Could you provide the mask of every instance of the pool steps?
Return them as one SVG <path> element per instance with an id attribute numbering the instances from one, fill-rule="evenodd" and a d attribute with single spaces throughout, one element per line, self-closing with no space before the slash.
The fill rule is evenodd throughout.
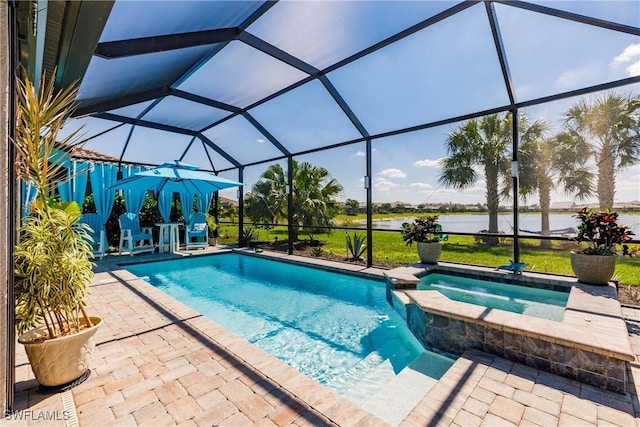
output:
<path id="1" fill-rule="evenodd" d="M 429 371 L 428 366 L 432 361 L 432 357 L 429 353 L 425 352 L 386 383 L 379 391 L 364 402 L 359 405 L 366 410 L 392 425 L 398 425 L 404 419 L 432 388 L 439 381 L 423 373 Z"/>
<path id="2" fill-rule="evenodd" d="M 385 382 L 384 378 L 390 379 L 395 376 L 394 370 L 389 359 L 380 356 L 386 352 L 371 351 L 368 355 L 353 366 L 346 372 L 329 382 L 327 386 L 335 390 L 340 394 L 347 397 L 355 403 L 360 403 L 378 390 L 374 387 L 382 387 Z"/>
<path id="3" fill-rule="evenodd" d="M 361 406 L 369 399 L 383 388 L 397 376 L 389 359 L 385 359 L 379 363 L 376 367 L 363 375 L 359 379 L 350 389 L 340 394 L 353 402 Z"/>

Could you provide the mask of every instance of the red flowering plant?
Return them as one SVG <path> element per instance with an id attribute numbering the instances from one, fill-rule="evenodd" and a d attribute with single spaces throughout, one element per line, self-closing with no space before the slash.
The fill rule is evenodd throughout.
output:
<path id="1" fill-rule="evenodd" d="M 425 242 L 429 243 L 438 242 L 442 240 L 440 232 L 442 227 L 437 223 L 439 216 L 434 215 L 432 216 L 417 217 L 411 224 L 405 223 L 402 226 L 402 237 L 407 246 L 411 246 L 413 242 Z"/>
<path id="2" fill-rule="evenodd" d="M 594 209 L 590 210 L 583 208 L 573 216 L 579 219 L 581 223 L 578 227 L 578 234 L 574 239 L 580 246 L 579 253 L 594 255 L 612 255 L 616 254 L 616 246 L 620 244 L 623 249 L 622 255 L 632 256 L 628 246 L 624 242 L 632 240 L 633 233 L 628 226 L 617 225 L 618 213 L 607 210 L 601 211 Z"/>

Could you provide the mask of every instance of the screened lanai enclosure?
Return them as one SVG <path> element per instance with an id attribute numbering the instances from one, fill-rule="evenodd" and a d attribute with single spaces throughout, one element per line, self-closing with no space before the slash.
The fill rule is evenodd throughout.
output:
<path id="1" fill-rule="evenodd" d="M 64 133 L 83 127 L 82 148 L 109 158 L 119 168 L 131 165 L 149 167 L 177 160 L 243 183 L 242 188 L 219 191 L 231 210 L 217 209 L 221 239 L 236 243 L 250 226 L 261 243 L 286 242 L 290 254 L 304 241 L 316 247 L 310 256 L 349 257 L 344 236 L 364 238 L 362 261 L 369 265 L 416 262 L 415 248 L 406 247 L 399 234 L 401 224 L 421 215 L 437 215 L 446 236 L 442 260 L 493 266 L 512 260 L 527 262 L 531 270 L 570 273 L 567 255 L 577 221 L 572 215 L 582 206 L 618 211 L 621 220 L 640 236 L 640 2 L 634 1 L 120 1 L 48 2 L 46 42 L 60 45 L 56 57 L 43 59 L 42 69 L 55 72 L 59 86 L 79 79 L 77 108 Z M 22 61 L 37 61 L 37 52 L 23 53 Z M 553 257 L 566 257 L 555 265 Z"/>

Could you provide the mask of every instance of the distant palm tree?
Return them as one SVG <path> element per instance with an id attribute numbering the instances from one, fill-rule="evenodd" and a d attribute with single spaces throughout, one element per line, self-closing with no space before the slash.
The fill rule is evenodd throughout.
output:
<path id="1" fill-rule="evenodd" d="M 476 182 L 479 176 L 476 167 L 482 168 L 486 182 L 486 189 L 487 205 L 489 216 L 489 233 L 498 233 L 498 212 L 501 195 L 508 194 L 510 172 L 510 153 L 512 142 L 510 122 L 506 115 L 492 114 L 478 119 L 472 119 L 465 122 L 448 136 L 446 143 L 449 156 L 440 161 L 442 168 L 439 181 L 446 186 L 462 189 L 468 188 Z M 497 237 L 485 239 L 490 244 L 498 244 Z"/>
<path id="2" fill-rule="evenodd" d="M 345 209 L 347 214 L 350 215 L 354 215 L 358 212 L 359 206 L 359 201 L 358 201 L 354 199 L 347 199 L 345 202 Z"/>
<path id="3" fill-rule="evenodd" d="M 234 223 L 236 222 L 237 211 L 237 207 L 233 204 L 230 204 L 224 209 L 223 214 L 224 216 L 228 216 L 231 222 Z"/>
<path id="4" fill-rule="evenodd" d="M 551 192 L 555 189 L 562 187 L 565 193 L 569 194 L 582 201 L 593 194 L 593 175 L 585 165 L 590 155 L 584 152 L 576 152 L 567 141 L 569 137 L 565 132 L 550 138 L 544 137 L 549 125 L 545 122 L 539 120 L 528 126 L 526 115 L 520 115 L 521 119 L 519 170 L 519 192 L 524 198 L 538 192 L 541 215 L 541 235 L 550 236 L 550 223 L 549 218 L 551 199 Z M 541 247 L 550 248 L 552 243 L 547 240 L 541 240 Z"/>
<path id="5" fill-rule="evenodd" d="M 640 107 L 640 97 L 636 95 L 625 96 L 620 94 L 613 93 L 599 98 L 592 102 L 584 100 L 569 108 L 565 115 L 566 141 L 575 152 L 585 153 L 596 161 L 598 172 L 596 189 L 601 209 L 609 209 L 613 207 L 615 191 L 615 176 L 617 171 L 628 167 L 640 161 L 640 120 L 638 114 Z"/>
<path id="6" fill-rule="evenodd" d="M 311 232 L 314 227 L 332 225 L 332 220 L 340 211 L 340 207 L 337 201 L 337 196 L 341 193 L 343 188 L 335 179 L 331 178 L 328 171 L 324 168 L 315 166 L 308 162 L 299 163 L 293 160 L 293 213 L 293 238 L 297 239 L 300 228 L 308 228 Z M 261 178 L 247 195 L 245 202 L 245 213 L 253 222 L 265 222 L 277 224 L 287 219 L 288 198 L 286 193 L 287 175 L 283 168 L 279 163 L 270 166 L 261 176 Z"/>
<path id="7" fill-rule="evenodd" d="M 287 184 L 287 173 L 280 164 L 273 164 L 261 175 L 261 179 L 254 184 L 251 192 L 247 193 L 245 200 L 245 215 L 254 222 L 258 223 L 262 222 L 270 224 L 278 224 L 282 222 L 286 222 L 288 208 L 287 203 L 288 203 L 286 190 Z"/>

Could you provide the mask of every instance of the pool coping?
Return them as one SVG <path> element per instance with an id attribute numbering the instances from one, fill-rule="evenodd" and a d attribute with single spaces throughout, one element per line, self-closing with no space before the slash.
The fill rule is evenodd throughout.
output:
<path id="1" fill-rule="evenodd" d="M 506 332 L 515 332 L 532 338 L 583 350 L 626 361 L 634 361 L 634 355 L 618 298 L 615 284 L 611 282 L 605 286 L 597 286 L 580 283 L 574 278 L 562 276 L 550 276 L 538 273 L 524 272 L 518 275 L 482 267 L 468 266 L 462 267 L 454 264 L 440 263 L 436 265 L 415 264 L 386 271 L 384 275 L 395 286 L 394 295 L 405 304 L 412 303 L 429 312 L 448 316 L 456 319 L 484 325 Z M 523 283 L 533 279 L 542 279 L 550 281 L 555 285 L 571 287 L 563 319 L 559 322 L 480 306 L 451 300 L 439 292 L 415 290 L 420 277 L 433 271 L 452 272 L 470 271 L 470 269 L 484 275 L 514 279 Z"/>

